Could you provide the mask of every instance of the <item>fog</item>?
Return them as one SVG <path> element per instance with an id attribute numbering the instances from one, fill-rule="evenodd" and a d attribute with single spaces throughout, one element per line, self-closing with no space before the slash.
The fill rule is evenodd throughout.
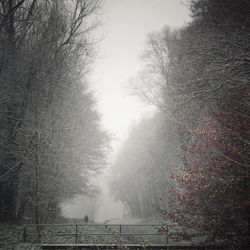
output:
<path id="1" fill-rule="evenodd" d="M 109 180 L 108 179 L 108 174 L 106 173 L 99 176 L 99 180 L 97 184 L 100 189 L 100 194 L 95 197 L 80 196 L 73 199 L 67 201 L 61 204 L 62 208 L 62 215 L 67 218 L 72 218 L 83 219 L 85 215 L 88 215 L 89 219 L 94 222 L 101 223 L 108 222 L 121 221 L 126 214 L 126 209 L 120 201 L 115 201 L 113 196 L 111 194 L 108 185 Z"/>
<path id="2" fill-rule="evenodd" d="M 164 249 L 169 246 L 180 248 L 197 244 L 202 248 L 208 245 L 215 249 L 250 249 L 250 184 L 249 180 L 250 152 L 249 134 L 250 120 L 249 94 L 250 90 L 250 37 L 249 0 L 60 0 L 0 0 L 0 7 L 0 221 L 0 249 L 26 249 L 26 244 L 53 244 L 59 243 L 71 248 L 72 244 L 91 244 L 95 247 L 99 244 L 108 249 L 111 243 L 121 249 L 135 243 L 147 248 L 161 242 Z M 121 225 L 120 223 L 139 223 L 136 225 Z M 149 236 L 158 236 L 152 242 Z M 143 234 L 135 233 L 139 229 Z"/>
<path id="3" fill-rule="evenodd" d="M 146 104 L 137 97 L 131 95 L 131 91 L 127 88 L 129 80 L 137 74 L 144 65 L 140 58 L 145 48 L 148 34 L 152 32 L 161 30 L 165 26 L 176 28 L 183 26 L 190 20 L 187 7 L 184 5 L 182 0 L 105 0 L 102 12 L 102 23 L 95 32 L 96 39 L 101 39 L 97 45 L 99 53 L 98 57 L 91 73 L 92 88 L 97 100 L 97 106 L 102 118 L 102 127 L 109 132 L 113 137 L 111 159 L 109 169 L 114 162 L 117 153 L 123 142 L 127 137 L 130 128 L 146 115 L 152 111 L 152 106 Z M 85 214 L 91 214 L 94 220 L 99 222 L 123 217 L 127 212 L 121 202 L 116 202 L 109 189 L 109 178 L 106 173 L 102 175 L 106 178 L 101 177 L 98 185 L 101 189 L 101 194 L 97 197 L 92 199 L 84 197 L 72 199 L 62 205 L 62 214 L 67 217 L 74 218 L 82 218 Z M 94 207 L 94 214 L 92 210 Z"/>

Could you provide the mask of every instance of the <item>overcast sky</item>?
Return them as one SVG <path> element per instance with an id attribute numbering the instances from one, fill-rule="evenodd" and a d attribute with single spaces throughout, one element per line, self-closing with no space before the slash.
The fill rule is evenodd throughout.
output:
<path id="1" fill-rule="evenodd" d="M 128 90 L 124 87 L 130 78 L 136 75 L 139 70 L 143 65 L 139 58 L 143 52 L 147 39 L 147 34 L 154 31 L 160 31 L 165 25 L 175 28 L 185 25 L 189 21 L 188 10 L 181 0 L 104 0 L 103 17 L 103 23 L 97 31 L 98 37 L 103 37 L 102 41 L 98 44 L 100 54 L 95 66 L 91 79 L 94 84 L 94 88 L 98 102 L 98 108 L 101 114 L 104 127 L 113 133 L 119 139 L 124 138 L 130 125 L 140 117 L 147 111 L 147 107 L 138 101 L 138 99 L 129 95 Z"/>

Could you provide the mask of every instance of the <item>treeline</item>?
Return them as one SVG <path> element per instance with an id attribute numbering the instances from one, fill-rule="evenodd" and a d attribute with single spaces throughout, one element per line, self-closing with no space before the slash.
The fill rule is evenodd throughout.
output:
<path id="1" fill-rule="evenodd" d="M 145 68 L 132 83 L 135 90 L 145 100 L 158 107 L 158 114 L 147 120 L 143 120 L 132 132 L 122 148 L 123 156 L 119 156 L 114 166 L 121 181 L 116 183 L 115 193 L 117 198 L 126 203 L 133 214 L 137 205 L 136 215 L 149 216 L 153 207 L 161 213 L 164 219 L 171 220 L 180 224 L 210 232 L 212 236 L 211 241 L 219 238 L 239 245 L 248 241 L 238 236 L 244 234 L 249 236 L 250 224 L 250 198 L 249 174 L 250 160 L 250 111 L 249 107 L 250 89 L 249 85 L 250 75 L 250 12 L 250 2 L 246 0 L 193 0 L 189 1 L 192 17 L 192 21 L 186 27 L 174 32 L 167 28 L 161 32 L 150 35 L 147 49 L 144 58 L 146 64 Z M 162 194 L 166 199 L 167 205 L 156 202 Z M 172 151 L 176 157 L 173 165 L 172 158 Z M 146 183 L 141 184 L 140 179 L 146 179 Z M 123 171 L 121 166 L 126 166 L 124 173 L 118 171 Z M 176 138 L 173 144 L 169 138 Z M 167 183 L 172 183 L 170 189 Z M 140 144 L 136 141 L 140 137 Z"/>
<path id="2" fill-rule="evenodd" d="M 175 128 L 171 124 L 166 126 L 167 121 L 160 113 L 152 117 L 148 117 L 143 119 L 132 127 L 130 131 L 129 136 L 116 157 L 115 163 L 112 167 L 112 177 L 110 187 L 116 199 L 122 201 L 126 208 L 133 217 L 141 218 L 154 216 L 157 212 L 157 208 L 162 207 L 168 207 L 169 204 L 165 193 L 166 189 L 173 187 L 173 180 L 171 180 L 169 173 L 175 169 L 178 168 L 181 162 L 177 155 L 179 145 L 174 132 Z"/>
<path id="3" fill-rule="evenodd" d="M 60 202 L 75 195 L 95 192 L 96 188 L 91 186 L 89 181 L 91 176 L 99 171 L 105 164 L 105 153 L 107 149 L 108 137 L 99 127 L 99 116 L 95 108 L 95 101 L 88 85 L 88 71 L 93 60 L 94 50 L 91 40 L 90 33 L 96 26 L 95 17 L 101 5 L 101 0 L 78 0 L 74 1 L 60 0 L 0 0 L 0 98 L 1 102 L 0 111 L 1 120 L 0 127 L 0 222 L 24 223 L 44 223 L 53 221 L 60 213 Z"/>

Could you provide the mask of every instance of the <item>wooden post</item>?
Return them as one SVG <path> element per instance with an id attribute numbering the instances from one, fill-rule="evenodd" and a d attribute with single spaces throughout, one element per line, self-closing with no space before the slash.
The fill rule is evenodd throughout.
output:
<path id="1" fill-rule="evenodd" d="M 119 249 L 122 249 L 122 226 L 120 223 L 119 228 L 119 234 L 120 238 L 119 240 L 120 242 L 119 241 L 120 245 L 119 243 Z"/>
<path id="2" fill-rule="evenodd" d="M 166 241 L 167 246 L 169 242 L 169 231 L 170 229 L 168 224 L 167 226 L 167 230 Z"/>
<path id="3" fill-rule="evenodd" d="M 41 232 L 40 234 L 41 229 L 39 224 L 36 224 L 37 240 L 39 244 L 41 241 Z"/>
<path id="4" fill-rule="evenodd" d="M 121 235 L 122 233 L 122 225 L 119 225 L 119 232 L 120 238 L 123 236 Z"/>
<path id="5" fill-rule="evenodd" d="M 78 241 L 78 226 L 76 223 L 75 230 L 75 242 L 77 245 Z"/>
<path id="6" fill-rule="evenodd" d="M 26 225 L 24 225 L 22 239 L 24 244 L 26 241 Z"/>

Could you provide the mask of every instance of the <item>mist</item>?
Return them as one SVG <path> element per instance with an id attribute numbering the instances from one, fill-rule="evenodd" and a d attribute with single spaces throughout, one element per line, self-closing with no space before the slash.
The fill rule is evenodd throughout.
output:
<path id="1" fill-rule="evenodd" d="M 216 249 L 243 250 L 250 248 L 250 188 L 249 177 L 250 155 L 250 110 L 249 105 L 250 81 L 250 37 L 249 0 L 59 0 L 0 0 L 0 236 L 0 249 L 12 250 L 23 249 L 70 249 L 74 248 L 137 249 Z"/>
<path id="2" fill-rule="evenodd" d="M 110 184 L 113 178 L 111 171 L 120 149 L 131 131 L 132 127 L 145 117 L 151 116 L 156 110 L 154 106 L 140 98 L 129 86 L 130 79 L 135 77 L 142 69 L 145 63 L 140 58 L 144 52 L 146 45 L 148 34 L 164 27 L 168 26 L 174 29 L 185 25 L 190 19 L 188 9 L 181 1 L 167 1 L 161 0 L 153 1 L 123 1 L 107 0 L 104 4 L 102 12 L 102 23 L 95 32 L 96 39 L 100 39 L 98 45 L 99 57 L 91 74 L 92 88 L 97 101 L 97 107 L 101 115 L 101 119 L 102 127 L 110 133 L 112 138 L 111 144 L 112 150 L 109 155 L 110 161 L 108 168 L 108 174 L 103 173 L 104 178 L 99 178 L 93 181 L 101 188 L 101 194 L 94 199 L 95 207 L 95 211 L 94 220 L 99 222 L 117 218 L 128 218 L 129 211 L 127 211 L 126 205 L 120 201 L 116 202 L 113 192 Z M 74 218 L 82 218 L 84 211 L 90 211 L 87 204 L 85 208 L 85 204 L 84 198 L 75 198 L 72 205 L 72 200 L 63 203 L 63 209 L 62 214 L 67 217 Z M 140 22 L 137 22 L 139 12 Z M 129 22 L 125 21 L 129 15 Z M 179 12 L 178 16 L 172 14 Z M 154 12 L 150 11 L 154 8 Z"/>
<path id="3" fill-rule="evenodd" d="M 62 216 L 72 219 L 83 219 L 86 214 L 89 217 L 90 221 L 97 223 L 113 223 L 121 221 L 126 215 L 126 210 L 124 206 L 121 201 L 115 201 L 114 198 L 109 189 L 108 182 L 109 184 L 109 175 L 110 174 L 106 173 L 101 175 L 98 179 L 99 179 L 98 186 L 100 190 L 100 194 L 99 194 L 94 197 L 90 197 L 82 196 L 66 201 L 61 204 L 62 208 Z"/>

